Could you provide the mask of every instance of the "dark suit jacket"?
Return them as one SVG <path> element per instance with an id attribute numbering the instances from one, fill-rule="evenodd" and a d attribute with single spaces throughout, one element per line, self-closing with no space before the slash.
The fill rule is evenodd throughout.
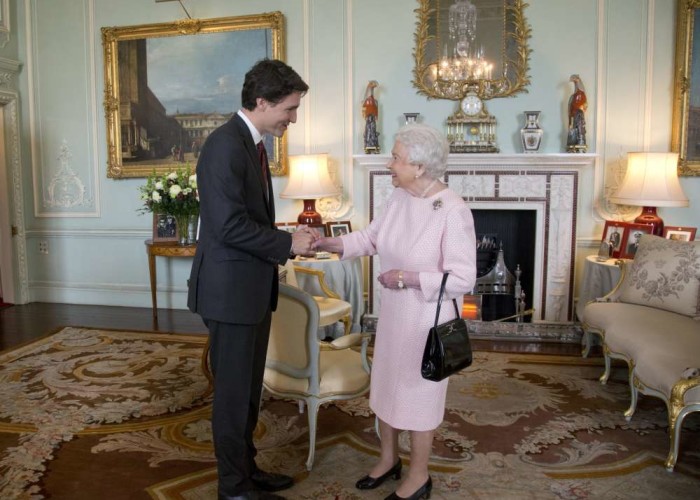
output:
<path id="1" fill-rule="evenodd" d="M 268 308 L 276 309 L 278 290 L 278 266 L 288 259 L 291 247 L 291 234 L 276 229 L 273 199 L 270 178 L 268 173 L 269 203 L 266 197 L 258 154 L 250 132 L 245 122 L 235 113 L 228 122 L 217 129 L 208 137 L 201 150 L 196 169 L 200 201 L 200 235 L 189 281 L 188 308 L 205 318 L 228 323 L 255 324 L 261 321 Z"/>

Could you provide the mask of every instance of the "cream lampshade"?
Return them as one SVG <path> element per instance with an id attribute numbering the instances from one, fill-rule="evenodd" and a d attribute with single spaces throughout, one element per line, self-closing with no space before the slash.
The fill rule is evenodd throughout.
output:
<path id="1" fill-rule="evenodd" d="M 280 198 L 291 199 L 304 199 L 304 208 L 298 217 L 298 223 L 303 224 L 322 224 L 322 217 L 315 209 L 315 199 L 339 195 L 339 191 L 330 178 L 328 171 L 328 155 L 324 154 L 300 155 L 289 156 L 289 176 L 287 185 L 280 194 Z"/>
<path id="2" fill-rule="evenodd" d="M 630 152 L 628 156 L 627 170 L 620 188 L 610 199 L 613 203 L 643 207 L 642 213 L 635 219 L 636 223 L 648 224 L 653 227 L 652 233 L 660 236 L 663 232 L 663 220 L 656 214 L 656 207 L 686 207 L 689 203 L 681 187 L 677 173 L 678 153 Z"/>

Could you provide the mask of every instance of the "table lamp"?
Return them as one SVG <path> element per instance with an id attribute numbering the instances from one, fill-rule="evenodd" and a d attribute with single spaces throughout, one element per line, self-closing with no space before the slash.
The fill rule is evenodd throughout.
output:
<path id="1" fill-rule="evenodd" d="M 661 236 L 663 232 L 663 220 L 656 214 L 656 207 L 686 207 L 689 203 L 680 185 L 677 172 L 678 153 L 646 152 L 629 152 L 628 157 L 627 170 L 620 188 L 610 199 L 613 203 L 643 207 L 642 212 L 633 222 L 652 226 L 652 234 Z"/>
<path id="2" fill-rule="evenodd" d="M 289 163 L 290 170 L 288 182 L 285 188 L 280 194 L 280 198 L 291 199 L 303 199 L 304 207 L 297 220 L 301 224 L 322 224 L 322 218 L 315 208 L 315 199 L 339 195 L 339 190 L 331 181 L 328 171 L 328 155 L 324 154 L 300 155 L 289 156 Z"/>

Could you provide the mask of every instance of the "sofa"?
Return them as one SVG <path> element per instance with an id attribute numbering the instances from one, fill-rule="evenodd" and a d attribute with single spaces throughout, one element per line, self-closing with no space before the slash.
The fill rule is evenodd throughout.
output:
<path id="1" fill-rule="evenodd" d="M 600 336 L 605 364 L 605 371 L 600 380 L 604 385 L 610 376 L 612 359 L 624 360 L 628 366 L 631 405 L 624 415 L 628 421 L 633 417 L 640 393 L 660 398 L 666 403 L 668 414 L 670 448 L 665 464 L 666 470 L 673 471 L 678 457 L 681 429 L 684 418 L 690 413 L 700 411 L 700 241 L 688 242 L 676 241 L 650 235 L 643 235 L 633 261 L 618 261 L 622 268 L 620 281 L 609 294 L 588 303 L 583 310 L 583 328 L 589 343 L 592 335 Z"/>

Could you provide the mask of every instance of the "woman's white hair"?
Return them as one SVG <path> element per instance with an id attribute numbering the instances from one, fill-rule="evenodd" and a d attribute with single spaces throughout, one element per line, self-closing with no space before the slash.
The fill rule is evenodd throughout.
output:
<path id="1" fill-rule="evenodd" d="M 447 162 L 449 151 L 449 146 L 447 141 L 443 134 L 437 130 L 429 126 L 422 124 L 410 124 L 402 127 L 395 135 L 395 141 L 404 145 L 408 151 L 408 162 L 415 165 L 421 165 L 424 167 L 426 176 L 432 179 L 438 179 L 443 175 L 447 167 Z"/>

